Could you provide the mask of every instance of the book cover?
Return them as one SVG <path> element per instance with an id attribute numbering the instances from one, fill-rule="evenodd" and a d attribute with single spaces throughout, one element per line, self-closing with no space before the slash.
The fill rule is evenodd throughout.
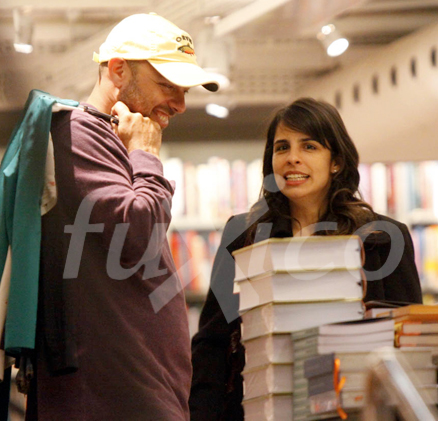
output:
<path id="1" fill-rule="evenodd" d="M 315 298 L 328 300 L 353 299 L 363 299 L 362 275 L 362 269 L 354 269 L 350 270 L 342 269 L 334 269 L 330 271 L 279 271 L 262 274 L 250 279 L 245 279 L 235 282 L 238 284 L 240 293 L 239 310 L 243 311 L 264 304 L 272 302 L 309 301 L 314 300 Z"/>
<path id="2" fill-rule="evenodd" d="M 339 301 L 296 303 L 272 303 L 257 307 L 242 313 L 242 337 L 244 341 L 271 333 L 288 333 L 317 326 L 326 323 L 337 322 L 362 319 L 364 310 L 361 300 L 351 301 Z"/>
<path id="3" fill-rule="evenodd" d="M 286 238 L 271 238 L 240 249 L 233 252 L 236 268 L 235 280 L 251 278 L 262 273 L 281 270 L 285 271 L 302 270 L 311 270 L 330 271 L 336 268 L 356 269 L 362 267 L 362 250 L 361 239 L 357 236 L 317 236 Z"/>

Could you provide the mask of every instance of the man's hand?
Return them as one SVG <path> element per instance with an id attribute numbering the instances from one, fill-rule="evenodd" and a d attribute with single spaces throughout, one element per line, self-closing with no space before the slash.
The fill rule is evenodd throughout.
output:
<path id="1" fill-rule="evenodd" d="M 162 133 L 160 125 L 156 122 L 147 117 L 143 117 L 140 113 L 131 113 L 129 109 L 124 103 L 119 101 L 112 107 L 111 114 L 117 116 L 119 119 L 119 125 L 113 124 L 113 131 L 117 134 L 124 144 L 128 151 L 128 153 L 136 149 L 140 149 L 159 157 L 159 152 L 161 147 Z"/>

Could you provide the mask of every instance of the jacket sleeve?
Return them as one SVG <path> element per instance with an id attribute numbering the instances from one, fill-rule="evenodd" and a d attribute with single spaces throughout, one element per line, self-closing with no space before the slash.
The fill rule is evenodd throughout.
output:
<path id="1" fill-rule="evenodd" d="M 386 300 L 410 302 L 411 303 L 422 303 L 422 294 L 419 277 L 415 262 L 414 249 L 412 238 L 406 225 L 401 223 L 399 227 L 403 235 L 404 243 L 404 249 L 401 260 L 394 272 L 383 279 Z"/>
<path id="2" fill-rule="evenodd" d="M 414 249 L 412 238 L 406 225 L 388 218 L 382 219 L 390 222 L 400 231 L 403 237 L 403 244 L 394 244 L 390 241 L 379 242 L 369 245 L 365 244 L 365 269 L 379 274 L 389 255 L 392 247 L 403 247 L 401 258 L 395 269 L 388 274 L 383 273 L 374 280 L 368 282 L 367 291 L 365 301 L 376 300 L 382 300 L 403 302 L 410 303 L 422 303 L 422 294 L 419 277 L 415 262 Z"/>
<path id="3" fill-rule="evenodd" d="M 245 229 L 241 217 L 232 218 L 227 222 L 213 266 L 210 289 L 200 317 L 199 330 L 192 340 L 192 352 L 193 374 L 190 400 L 191 420 L 198 421 L 227 419 L 228 420 L 243 419 L 243 412 L 241 402 L 243 394 L 241 372 L 244 362 L 244 350 L 240 342 L 240 325 L 241 321 L 238 315 L 238 296 L 233 293 L 233 286 L 235 270 L 231 247 L 227 248 L 241 233 Z"/>

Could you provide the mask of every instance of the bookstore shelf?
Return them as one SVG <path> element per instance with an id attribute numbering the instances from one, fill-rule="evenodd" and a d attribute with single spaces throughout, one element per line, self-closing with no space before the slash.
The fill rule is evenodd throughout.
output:
<path id="1" fill-rule="evenodd" d="M 178 272 L 185 289 L 192 334 L 196 332 L 199 315 L 209 287 L 211 270 L 224 226 L 231 215 L 246 212 L 259 196 L 262 183 L 262 163 L 260 159 L 249 162 L 238 160 L 232 161 L 217 157 L 211 157 L 207 162 L 195 165 L 178 158 L 171 158 L 164 161 L 164 173 L 168 179 L 175 180 L 176 186 L 172 207 L 172 220 L 168 234 L 172 252 Z M 421 162 L 408 162 L 360 164 L 359 170 L 361 178 L 360 191 L 364 199 L 371 204 L 376 212 L 392 217 L 407 224 L 410 230 L 414 244 L 416 262 L 421 280 L 425 304 L 438 301 L 438 161 L 423 161 Z"/>

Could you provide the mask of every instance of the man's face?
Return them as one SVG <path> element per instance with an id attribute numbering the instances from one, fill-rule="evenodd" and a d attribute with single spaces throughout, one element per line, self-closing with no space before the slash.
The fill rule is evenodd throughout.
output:
<path id="1" fill-rule="evenodd" d="M 188 88 L 179 87 L 170 82 L 159 73 L 145 60 L 140 62 L 130 62 L 131 76 L 127 85 L 122 87 L 119 93 L 118 100 L 123 102 L 127 105 L 131 112 L 140 112 L 144 117 L 148 117 L 157 122 L 163 129 L 167 127 L 169 123 L 169 119 L 177 113 L 183 113 L 186 109 L 184 96 L 188 92 Z"/>

